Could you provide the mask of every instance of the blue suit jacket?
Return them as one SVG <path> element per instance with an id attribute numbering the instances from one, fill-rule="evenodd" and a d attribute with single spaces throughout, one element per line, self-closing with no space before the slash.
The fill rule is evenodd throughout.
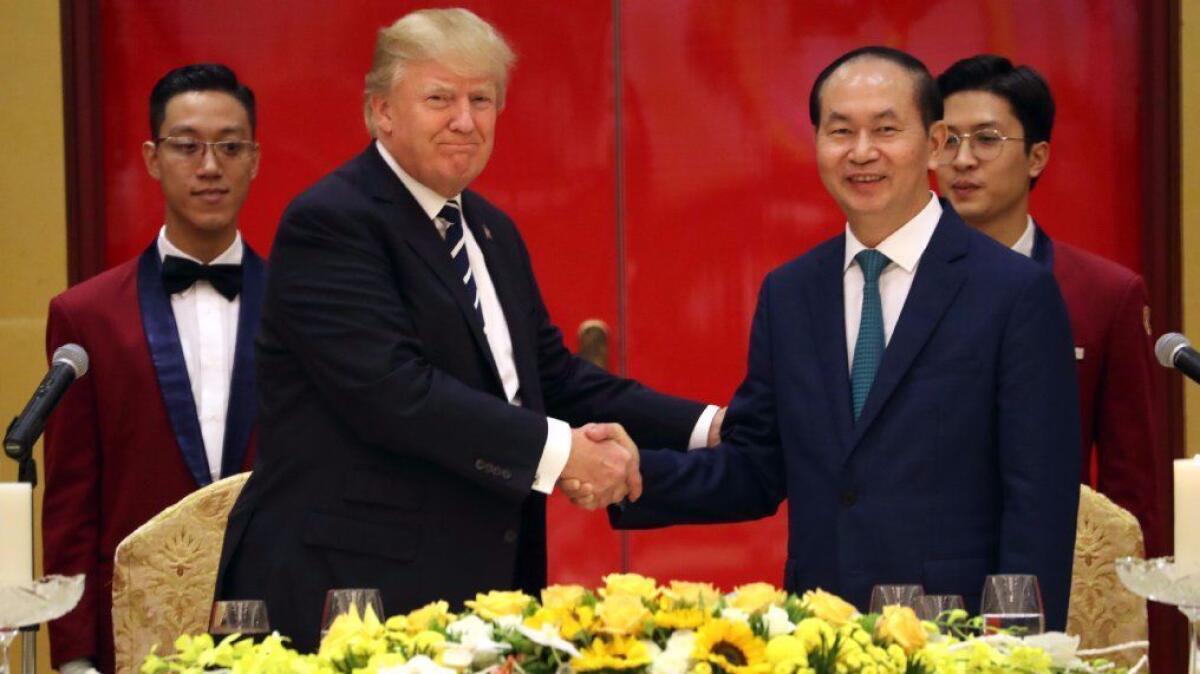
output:
<path id="1" fill-rule="evenodd" d="M 769 273 L 762 286 L 752 327 L 747 373 L 730 406 L 718 449 L 686 453 L 645 451 L 641 460 L 646 492 L 640 501 L 613 515 L 615 525 L 626 528 L 747 520 L 770 516 L 785 497 L 788 501 L 789 533 L 785 586 L 794 592 L 818 586 L 836 592 L 865 610 L 873 584 L 916 582 L 932 594 L 962 594 L 975 609 L 985 575 L 999 572 L 1036 574 L 1040 580 L 1049 628 L 1063 628 L 1066 620 L 1079 489 L 1079 417 L 1071 335 L 1065 307 L 1051 272 L 968 228 L 945 201 L 944 213 L 923 256 L 860 420 L 852 418 L 843 306 L 843 234 Z"/>

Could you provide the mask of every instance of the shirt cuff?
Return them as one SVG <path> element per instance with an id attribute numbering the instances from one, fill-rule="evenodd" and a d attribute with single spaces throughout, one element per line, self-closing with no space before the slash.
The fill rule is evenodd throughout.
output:
<path id="1" fill-rule="evenodd" d="M 88 658 L 78 658 L 64 663 L 59 669 L 60 674 L 87 674 L 90 672 L 96 672 L 93 664 Z"/>
<path id="2" fill-rule="evenodd" d="M 571 429 L 568 423 L 547 416 L 547 423 L 548 429 L 545 446 L 534 477 L 532 488 L 537 491 L 546 494 L 552 493 L 554 487 L 569 458 L 572 440 Z"/>
<path id="3" fill-rule="evenodd" d="M 708 441 L 708 435 L 713 419 L 720 407 L 713 405 L 708 405 L 699 417 L 692 431 L 687 448 L 690 451 L 707 447 Z"/>

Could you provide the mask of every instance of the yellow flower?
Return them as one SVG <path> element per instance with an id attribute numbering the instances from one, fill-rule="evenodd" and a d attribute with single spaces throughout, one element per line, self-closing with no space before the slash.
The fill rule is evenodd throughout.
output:
<path id="1" fill-rule="evenodd" d="M 668 610 L 660 610 L 655 613 L 654 620 L 657 627 L 665 629 L 677 630 L 684 629 L 694 629 L 702 625 L 709 617 L 708 612 L 699 608 L 677 608 Z"/>
<path id="2" fill-rule="evenodd" d="M 767 644 L 765 653 L 767 660 L 772 666 L 775 671 L 779 671 L 779 664 L 790 664 L 792 669 L 807 666 L 808 662 L 808 652 L 803 641 L 793 635 L 782 635 L 770 640 Z"/>
<path id="3" fill-rule="evenodd" d="M 596 612 L 601 624 L 601 630 L 608 633 L 620 635 L 636 635 L 645 621 L 650 617 L 650 613 L 639 596 L 627 594 L 613 594 L 596 606 Z"/>
<path id="4" fill-rule="evenodd" d="M 832 644 L 836 636 L 834 630 L 828 622 L 819 618 L 813 617 L 801 620 L 793 634 L 802 641 L 807 652 L 813 652 Z"/>
<path id="5" fill-rule="evenodd" d="M 581 603 L 586 593 L 586 589 L 579 585 L 551 585 L 541 591 L 541 602 L 544 607 L 551 609 L 573 609 Z"/>
<path id="6" fill-rule="evenodd" d="M 493 591 L 483 594 L 477 593 L 475 600 L 466 600 L 465 605 L 486 620 L 495 620 L 503 616 L 518 615 L 522 614 L 533 598 L 519 591 Z"/>
<path id="7" fill-rule="evenodd" d="M 319 655 L 323 657 L 339 658 L 351 653 L 367 653 L 373 651 L 373 642 L 383 642 L 386 629 L 379 621 L 370 604 L 366 607 L 364 615 L 360 617 L 356 607 L 352 605 L 350 611 L 335 618 L 319 647 Z"/>
<path id="8" fill-rule="evenodd" d="M 731 606 L 752 614 L 764 610 L 772 605 L 782 604 L 787 595 L 768 583 L 759 582 L 740 586 L 730 595 L 729 602 Z"/>
<path id="9" fill-rule="evenodd" d="M 911 654 L 925 645 L 926 641 L 926 631 L 912 608 L 903 606 L 886 606 L 875 625 L 876 636 L 882 640 L 893 643 L 903 648 L 906 653 Z"/>
<path id="10" fill-rule="evenodd" d="M 840 626 L 852 620 L 858 613 L 856 608 L 835 595 L 826 592 L 818 588 L 804 593 L 802 597 L 802 602 L 813 615 L 835 626 Z"/>
<path id="11" fill-rule="evenodd" d="M 772 670 L 766 659 L 766 646 L 759 638 L 755 637 L 749 626 L 743 623 L 717 619 L 707 623 L 697 632 L 696 641 L 692 655 L 694 660 L 708 663 L 715 669 L 719 669 L 728 674 L 766 674 Z"/>
<path id="12" fill-rule="evenodd" d="M 590 646 L 582 650 L 579 657 L 572 660 L 571 665 L 576 672 L 637 669 L 649 665 L 652 659 L 646 645 L 635 639 L 616 637 L 611 643 L 599 638 L 595 639 Z"/>
<path id="13" fill-rule="evenodd" d="M 671 581 L 668 589 L 664 590 L 663 594 L 672 600 L 676 605 L 681 604 L 704 607 L 711 610 L 716 604 L 720 597 L 719 591 L 710 583 L 687 582 L 681 581 Z"/>
<path id="14" fill-rule="evenodd" d="M 657 595 L 658 591 L 655 579 L 631 573 L 632 574 L 610 574 L 604 577 L 605 587 L 600 593 L 605 597 L 617 595 L 631 595 L 647 599 L 652 599 Z"/>
<path id="15" fill-rule="evenodd" d="M 435 601 L 411 612 L 407 616 L 406 631 L 412 634 L 426 630 L 442 628 L 454 620 L 454 615 L 448 611 L 449 604 L 445 601 Z M 387 622 L 390 628 L 391 619 Z"/>

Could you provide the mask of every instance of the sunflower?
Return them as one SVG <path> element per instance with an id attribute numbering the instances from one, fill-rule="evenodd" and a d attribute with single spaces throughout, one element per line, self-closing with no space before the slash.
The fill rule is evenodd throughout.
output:
<path id="1" fill-rule="evenodd" d="M 714 670 L 730 674 L 763 674 L 771 669 L 765 658 L 765 644 L 755 636 L 747 624 L 718 619 L 707 623 L 699 629 L 692 656 L 695 661 L 709 663 Z"/>
<path id="2" fill-rule="evenodd" d="M 687 629 L 695 629 L 701 626 L 709 617 L 708 613 L 698 608 L 677 608 L 668 610 L 659 610 L 654 615 L 654 622 L 658 628 L 674 630 Z"/>
<path id="3" fill-rule="evenodd" d="M 600 638 L 595 639 L 590 646 L 582 650 L 579 656 L 571 661 L 571 666 L 575 672 L 583 672 L 607 670 L 632 670 L 645 667 L 651 663 L 652 658 L 645 644 L 633 638 L 616 637 L 610 642 Z"/>

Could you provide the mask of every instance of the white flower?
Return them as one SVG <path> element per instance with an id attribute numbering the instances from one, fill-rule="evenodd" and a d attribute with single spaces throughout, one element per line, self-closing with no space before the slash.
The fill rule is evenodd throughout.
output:
<path id="1" fill-rule="evenodd" d="M 424 655 L 420 655 L 411 659 L 403 664 L 388 668 L 381 668 L 378 674 L 456 674 L 455 670 L 443 667 L 438 665 L 428 657 Z"/>
<path id="2" fill-rule="evenodd" d="M 1059 632 L 1048 632 L 1043 634 L 1031 635 L 1025 637 L 1021 640 L 1028 646 L 1041 649 L 1049 655 L 1054 667 L 1068 667 L 1082 664 L 1076 654 L 1080 641 L 1080 637 L 1072 636 Z"/>
<path id="3" fill-rule="evenodd" d="M 521 625 L 523 620 L 522 616 L 516 615 L 505 615 L 501 616 L 498 616 L 494 621 L 497 627 L 504 629 L 515 629 Z"/>
<path id="4" fill-rule="evenodd" d="M 654 654 L 657 648 L 651 651 L 653 658 L 649 670 L 650 674 L 685 674 L 689 669 L 690 658 L 695 644 L 695 633 L 691 630 L 680 630 L 673 633 L 669 638 L 665 649 L 660 653 Z"/>
<path id="5" fill-rule="evenodd" d="M 493 634 L 493 629 L 492 625 L 484 621 L 476 615 L 472 614 L 449 624 L 446 629 L 448 635 L 457 639 L 460 643 L 467 644 L 484 641 L 491 642 Z"/>
<path id="6" fill-rule="evenodd" d="M 580 654 L 573 644 L 561 638 L 553 626 L 549 624 L 543 625 L 541 630 L 536 630 L 525 625 L 519 623 L 516 627 L 518 632 L 530 640 L 537 644 L 567 653 L 574 658 L 579 658 Z"/>
<path id="7" fill-rule="evenodd" d="M 721 613 L 721 617 L 732 622 L 749 623 L 750 614 L 740 609 L 732 607 L 725 607 Z"/>
<path id="8" fill-rule="evenodd" d="M 795 624 L 790 621 L 786 610 L 781 607 L 772 605 L 763 613 L 763 621 L 768 633 L 768 638 L 772 638 L 786 634 L 791 634 L 795 629 Z"/>

